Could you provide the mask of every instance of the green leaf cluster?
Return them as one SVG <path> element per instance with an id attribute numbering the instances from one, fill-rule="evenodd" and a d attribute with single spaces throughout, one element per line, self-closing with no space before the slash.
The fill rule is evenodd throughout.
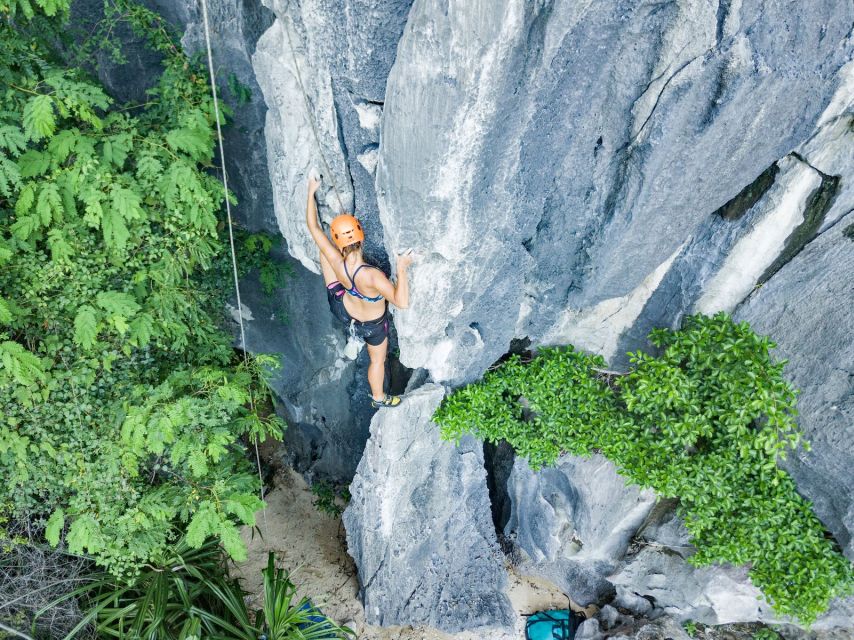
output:
<path id="1" fill-rule="evenodd" d="M 62 40 L 67 2 L 22 0 L 0 5 L 0 262 L 0 502 L 10 518 L 30 521 L 52 545 L 63 541 L 73 553 L 86 553 L 117 574 L 134 571 L 177 541 L 185 527 L 190 546 L 215 537 L 235 559 L 246 554 L 235 527 L 254 522 L 259 484 L 244 449 L 251 440 L 281 434 L 282 422 L 258 410 L 266 393 L 265 380 L 273 359 L 256 358 L 243 362 L 235 355 L 224 309 L 230 263 L 218 216 L 225 194 L 212 169 L 215 130 L 213 107 L 204 73 L 175 46 L 158 16 L 126 0 L 107 2 L 109 20 L 126 20 L 164 54 L 164 70 L 146 105 L 117 106 L 83 70 L 69 65 L 50 46 Z"/>
<path id="2" fill-rule="evenodd" d="M 266 568 L 262 571 L 264 578 L 264 606 L 262 611 L 255 612 L 255 628 L 250 632 L 235 636 L 241 640 L 255 640 L 256 636 L 253 632 L 270 640 L 289 640 L 293 638 L 304 640 L 344 640 L 356 636 L 349 627 L 339 626 L 317 609 L 307 597 L 297 597 L 297 590 L 287 571 L 275 566 L 275 555 L 270 551 Z"/>
<path id="3" fill-rule="evenodd" d="M 763 627 L 753 632 L 752 636 L 752 640 L 780 640 L 781 636 L 777 632 L 772 629 L 768 627 Z"/>
<path id="4" fill-rule="evenodd" d="M 344 485 L 334 485 L 327 481 L 319 481 L 311 484 L 311 491 L 314 496 L 312 503 L 318 510 L 334 518 L 340 517 L 345 510 L 351 498 L 348 486 Z"/>
<path id="5" fill-rule="evenodd" d="M 287 572 L 275 566 L 274 554 L 269 553 L 267 567 L 263 570 L 265 599 L 263 611 L 250 612 L 243 599 L 247 594 L 236 580 L 227 575 L 227 557 L 213 538 L 206 538 L 198 546 L 183 538 L 171 548 L 151 559 L 151 563 L 135 575 L 118 580 L 107 572 L 97 572 L 87 576 L 86 584 L 66 594 L 43 608 L 31 625 L 34 635 L 40 617 L 49 614 L 52 608 L 74 597 L 89 603 L 87 613 L 63 640 L 69 640 L 91 623 L 101 638 L 141 638 L 187 640 L 255 640 L 260 637 L 278 640 L 297 638 L 304 640 L 347 639 L 355 636 L 349 628 L 339 626 L 320 612 L 306 597 L 297 598 L 295 586 Z"/>
<path id="6" fill-rule="evenodd" d="M 447 439 L 455 440 L 470 432 L 492 442 L 505 440 L 536 469 L 553 463 L 564 452 L 585 456 L 597 451 L 613 461 L 628 481 L 680 501 L 679 511 L 697 549 L 689 561 L 698 566 L 720 563 L 749 564 L 751 579 L 777 611 L 809 623 L 826 609 L 831 599 L 854 591 L 854 572 L 789 477 L 776 463 L 802 441 L 796 422 L 796 393 L 782 376 L 785 363 L 770 356 L 774 343 L 754 333 L 747 323 L 735 323 L 725 313 L 714 316 L 687 317 L 681 330 L 656 329 L 649 337 L 659 354 L 630 353 L 633 368 L 625 377 L 607 373 L 603 359 L 567 348 L 542 350 L 526 365 L 517 355 L 485 375 L 482 381 L 459 390 L 446 398 L 433 417 Z"/>
<path id="7" fill-rule="evenodd" d="M 70 0 L 0 0 L 0 16 L 26 21 L 36 17 L 46 17 L 50 18 L 67 16 L 70 5 Z"/>

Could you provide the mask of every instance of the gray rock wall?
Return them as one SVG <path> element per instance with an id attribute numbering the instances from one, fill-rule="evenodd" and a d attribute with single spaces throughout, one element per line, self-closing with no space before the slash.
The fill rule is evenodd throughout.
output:
<path id="1" fill-rule="evenodd" d="M 343 517 L 347 533 L 348 549 L 358 568 L 366 619 L 372 625 L 427 625 L 451 633 L 473 628 L 512 627 L 515 617 L 506 596 L 507 578 L 491 517 L 481 445 L 469 436 L 457 446 L 440 440 L 431 416 L 446 393 L 440 385 L 428 384 L 410 393 L 398 408 L 378 411 L 371 424 L 371 436 L 351 488 L 352 499 Z"/>
<path id="2" fill-rule="evenodd" d="M 530 338 L 535 345 L 575 343 L 624 366 L 624 351 L 645 346 L 645 336 L 653 326 L 677 326 L 686 313 L 732 311 L 761 284 L 740 316 L 757 320 L 759 330 L 776 337 L 779 330 L 803 360 L 790 363 L 789 376 L 802 389 L 800 423 L 817 448 L 789 463 L 804 493 L 815 501 L 815 510 L 850 554 L 851 488 L 838 476 L 854 454 L 848 435 L 851 355 L 839 346 L 851 332 L 852 290 L 840 273 L 848 263 L 835 253 L 815 266 L 816 250 L 851 209 L 852 11 L 851 4 L 825 3 L 794 7 L 780 3 L 594 3 L 585 4 L 497 2 L 453 5 L 427 0 L 414 4 L 388 84 L 377 178 L 380 208 L 389 250 L 417 246 L 423 254 L 413 273 L 413 308 L 396 316 L 404 364 L 427 368 L 434 379 L 457 384 L 475 379 L 518 338 Z M 674 607 L 719 620 L 760 616 L 755 594 L 743 575 L 691 577 L 697 598 Z M 777 318 L 806 277 L 809 285 L 788 329 L 762 316 Z M 572 479 L 563 497 L 593 485 L 589 479 Z M 552 513 L 544 525 L 559 529 L 567 516 Z M 519 514 L 529 513 L 537 497 L 514 505 Z M 643 593 L 641 570 L 632 579 Z M 823 326 L 808 339 L 805 333 L 816 324 Z M 737 600 L 709 595 L 716 590 Z M 557 572 L 558 556 L 548 566 Z"/>
<path id="3" fill-rule="evenodd" d="M 349 173 L 338 136 L 338 117 L 334 108 L 329 67 L 326 15 L 312 3 L 292 3 L 285 0 L 268 0 L 264 3 L 274 12 L 276 20 L 260 39 L 253 60 L 253 66 L 268 108 L 265 130 L 268 162 L 274 194 L 275 213 L 280 232 L 287 241 L 289 252 L 308 269 L 320 273 L 316 248 L 307 230 L 304 219 L 307 180 L 310 170 L 315 166 L 325 177 L 325 187 L 319 198 L 323 216 L 328 221 L 339 211 L 353 209 L 353 194 Z"/>
<path id="4" fill-rule="evenodd" d="M 651 616 L 664 615 L 680 621 L 692 620 L 706 625 L 717 625 L 758 621 L 775 624 L 788 624 L 793 621 L 778 616 L 762 597 L 758 589 L 752 585 L 747 576 L 748 568 L 741 566 L 719 565 L 697 568 L 685 562 L 694 552 L 687 530 L 674 513 L 673 505 L 662 503 L 653 511 L 647 521 L 636 532 L 631 546 L 608 581 L 617 589 L 614 605 L 628 610 L 637 616 Z M 827 632 L 832 635 L 850 633 L 854 610 L 854 598 L 832 600 L 828 611 L 811 626 L 813 632 Z"/>
<path id="5" fill-rule="evenodd" d="M 283 451 L 286 461 L 298 470 L 312 477 L 345 483 L 352 479 L 368 437 L 368 426 L 373 412 L 361 398 L 356 401 L 347 391 L 359 368 L 364 368 L 364 363 L 348 359 L 344 354 L 345 339 L 337 322 L 330 313 L 318 313 L 318 309 L 325 310 L 326 295 L 316 276 L 292 260 L 294 275 L 285 282 L 283 288 L 270 295 L 265 294 L 253 273 L 241 283 L 242 310 L 248 348 L 253 352 L 276 354 L 281 365 L 272 375 L 272 386 L 276 396 L 277 411 L 287 422 Z M 236 317 L 237 309 L 231 308 L 232 315 Z"/>
<path id="6" fill-rule="evenodd" d="M 793 7 L 785 3 L 631 2 L 569 3 L 477 2 L 448 5 L 438 0 L 425 0 L 413 6 L 388 84 L 377 178 L 380 207 L 389 250 L 417 246 L 424 256 L 413 277 L 413 298 L 432 300 L 398 317 L 402 359 L 407 365 L 428 367 L 435 379 L 456 383 L 472 380 L 505 351 L 513 337 L 530 337 L 535 343 L 572 341 L 614 355 L 618 337 L 631 326 L 672 261 L 708 217 L 769 167 L 811 136 L 841 81 L 837 74 L 851 56 L 849 32 L 854 7 L 828 2 Z"/>
<path id="7" fill-rule="evenodd" d="M 598 454 L 586 459 L 565 454 L 554 466 L 534 473 L 523 459 L 517 459 L 505 486 L 511 503 L 511 514 L 503 532 L 521 558 L 518 565 L 522 571 L 545 577 L 560 587 L 582 606 L 600 602 L 614 595 L 614 586 L 605 578 L 615 571 L 637 531 L 646 519 L 656 500 L 653 492 L 630 486 L 617 474 L 613 464 Z"/>
<path id="8" fill-rule="evenodd" d="M 672 504 L 669 509 L 660 509 L 644 526 L 635 532 L 636 538 L 630 552 L 623 557 L 619 569 L 607 578 L 616 587 L 617 595 L 616 602 L 634 611 L 634 602 L 637 596 L 655 604 L 655 609 L 680 620 L 692 620 L 706 624 L 722 624 L 760 620 L 775 620 L 772 609 L 762 601 L 760 592 L 747 579 L 747 567 L 715 566 L 696 569 L 684 561 L 695 552 L 689 541 L 690 535 L 672 511 Z"/>
<path id="9" fill-rule="evenodd" d="M 378 217 L 373 182 L 379 139 L 379 124 L 385 92 L 385 83 L 412 0 L 336 0 L 332 2 L 275 0 L 263 0 L 277 18 L 261 38 L 252 62 L 269 110 L 266 125 L 267 151 L 279 230 L 287 240 L 290 253 L 307 268 L 318 273 L 317 252 L 304 224 L 305 186 L 310 169 L 316 166 L 325 177 L 320 196 L 322 218 L 327 221 L 342 211 L 355 211 L 366 227 L 366 253 L 381 264 L 387 264 Z"/>
<path id="10" fill-rule="evenodd" d="M 834 480 L 853 455 L 844 435 L 850 389 L 841 381 L 852 360 L 846 350 L 834 348 L 851 329 L 841 310 L 852 297 L 840 275 L 848 263 L 833 253 L 809 271 L 817 246 L 845 228 L 841 219 L 854 207 L 851 108 L 854 93 L 850 33 L 852 6 L 826 2 L 802 6 L 755 2 L 587 3 L 505 1 L 448 5 L 437 0 L 409 2 L 268 2 L 276 21 L 262 37 L 252 63 L 270 110 L 266 126 L 268 161 L 276 198 L 276 219 L 293 256 L 315 271 L 315 251 L 301 224 L 306 172 L 317 165 L 327 176 L 322 217 L 353 206 L 368 228 L 368 250 L 381 262 L 395 250 L 414 245 L 421 255 L 412 273 L 414 305 L 396 317 L 404 363 L 425 369 L 433 379 L 454 384 L 474 379 L 518 337 L 536 344 L 576 343 L 623 365 L 620 354 L 643 345 L 652 326 L 677 326 L 686 313 L 738 309 L 762 330 L 777 337 L 776 315 L 806 272 L 819 289 L 828 275 L 837 283 L 822 297 L 804 297 L 798 322 L 785 331 L 781 348 L 819 354 L 791 361 L 792 379 L 814 397 L 801 405 L 801 424 L 818 446 L 788 463 L 799 483 L 835 536 L 850 550 L 852 509 L 848 484 Z M 770 618 L 741 569 L 692 569 L 678 552 L 685 539 L 638 549 L 631 545 L 651 504 L 613 476 L 609 481 L 569 458 L 558 468 L 535 476 L 518 460 L 508 481 L 507 535 L 523 570 L 549 577 L 582 602 L 615 595 L 642 615 L 651 601 L 678 618 L 718 622 Z M 329 350 L 292 359 L 292 363 L 324 363 L 288 382 L 301 391 L 284 395 L 299 427 L 290 447 L 322 473 L 351 468 L 366 434 L 366 422 L 347 422 L 347 401 L 328 402 L 354 373 Z M 400 602 L 390 575 L 363 592 L 378 621 L 413 620 L 455 629 L 480 624 L 467 614 L 431 618 Z M 367 536 L 354 553 L 362 573 L 375 566 L 383 544 L 359 530 L 371 527 L 351 516 L 350 536 Z M 835 326 L 805 341 L 802 328 L 823 320 L 827 308 Z M 365 496 L 382 481 L 376 474 L 356 479 Z M 292 353 L 319 333 L 289 337 Z M 340 371 L 342 378 L 311 386 L 323 372 Z M 428 459 L 412 462 L 411 474 L 424 474 Z M 838 627 L 841 616 L 832 612 L 821 624 Z M 441 558 L 446 554 L 440 539 L 431 549 Z M 389 429 L 406 418 L 389 416 Z"/>

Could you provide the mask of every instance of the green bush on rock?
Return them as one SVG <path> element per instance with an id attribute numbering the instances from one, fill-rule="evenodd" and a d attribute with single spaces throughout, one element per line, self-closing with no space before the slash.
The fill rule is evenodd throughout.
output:
<path id="1" fill-rule="evenodd" d="M 854 572 L 788 476 L 776 463 L 801 441 L 795 420 L 795 392 L 782 377 L 784 362 L 775 362 L 768 351 L 775 346 L 768 338 L 756 335 L 746 323 L 735 324 L 725 313 L 714 317 L 696 316 L 687 318 L 681 331 L 655 329 L 649 337 L 661 354 L 630 353 L 633 370 L 625 376 L 605 375 L 602 357 L 577 352 L 572 347 L 543 349 L 526 365 L 515 355 L 476 383 L 449 395 L 433 416 L 446 439 L 455 440 L 468 432 L 492 442 L 507 440 L 535 469 L 553 463 L 563 451 L 584 456 L 598 451 L 610 459 L 630 482 L 655 490 L 660 496 L 680 499 L 679 511 L 698 551 L 689 560 L 698 567 L 715 563 L 750 564 L 750 577 L 777 611 L 809 623 L 827 608 L 830 599 L 854 591 Z"/>

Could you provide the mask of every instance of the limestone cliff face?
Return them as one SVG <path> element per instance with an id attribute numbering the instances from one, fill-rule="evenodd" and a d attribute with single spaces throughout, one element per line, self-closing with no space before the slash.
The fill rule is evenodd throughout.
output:
<path id="1" fill-rule="evenodd" d="M 573 342 L 612 358 L 644 338 L 641 334 L 623 345 L 620 339 L 649 314 L 645 305 L 673 269 L 682 268 L 685 253 L 715 212 L 840 113 L 851 98 L 843 66 L 851 57 L 851 8 L 828 2 L 795 13 L 784 3 L 738 2 L 486 2 L 448 3 L 436 0 L 414 3 L 388 84 L 377 178 L 381 215 L 390 251 L 412 245 L 426 254 L 415 273 L 414 296 L 435 302 L 400 315 L 397 321 L 404 364 L 428 368 L 435 379 L 455 383 L 472 380 L 506 351 L 511 339 L 527 337 L 535 344 Z M 676 304 L 655 316 L 656 324 L 672 324 L 710 292 L 702 281 L 690 291 L 668 289 Z M 705 279 L 720 270 L 729 248 L 721 238 L 704 238 L 702 250 L 714 264 L 692 265 L 692 277 L 702 268 Z M 797 211 L 818 186 L 819 175 L 807 170 L 798 189 L 789 189 L 790 208 Z M 727 299 L 704 299 L 704 309 L 733 308 L 761 275 L 761 269 L 752 283 Z M 740 238 L 748 229 L 722 230 Z"/>
<path id="2" fill-rule="evenodd" d="M 675 0 L 671 2 L 524 0 L 210 0 L 220 78 L 232 73 L 251 90 L 251 100 L 237 106 L 227 165 L 237 184 L 241 220 L 282 233 L 296 271 L 284 300 L 271 305 L 248 280 L 249 349 L 279 352 L 284 364 L 278 386 L 291 455 L 302 470 L 353 481 L 355 501 L 344 520 L 373 621 L 426 624 L 452 631 L 490 624 L 473 610 L 450 606 L 467 579 L 497 626 L 511 625 L 495 550 L 498 536 L 518 569 L 546 576 L 582 603 L 609 600 L 640 615 L 661 614 L 707 622 L 773 619 L 740 568 L 691 569 L 685 532 L 666 507 L 623 483 L 606 461 L 561 460 L 557 468 L 537 474 L 505 453 L 437 445 L 426 408 L 447 388 L 476 379 L 519 338 L 537 345 L 570 343 L 602 354 L 618 367 L 654 326 L 678 326 L 684 314 L 728 310 L 776 340 L 799 395 L 800 424 L 814 445 L 785 464 L 847 555 L 854 560 L 854 349 L 853 279 L 854 253 L 854 4 L 839 1 Z M 343 333 L 328 317 L 313 246 L 303 224 L 306 173 L 314 165 L 325 175 L 321 218 L 352 208 L 368 228 L 368 253 L 386 268 L 394 252 L 410 246 L 420 254 L 412 270 L 412 308 L 394 314 L 401 363 L 415 370 L 412 401 L 373 420 L 365 401 L 364 352 L 355 364 L 342 358 Z M 201 35 L 196 2 L 148 2 L 185 29 L 184 46 L 197 51 Z M 416 550 L 382 527 L 389 512 L 405 514 L 407 530 L 433 532 Z M 850 628 L 854 604 L 840 601 L 815 628 Z M 290 326 L 270 317 L 279 302 L 289 307 Z M 491 502 L 494 528 L 483 527 L 483 507 Z M 469 522 L 464 547 L 453 546 Z"/>

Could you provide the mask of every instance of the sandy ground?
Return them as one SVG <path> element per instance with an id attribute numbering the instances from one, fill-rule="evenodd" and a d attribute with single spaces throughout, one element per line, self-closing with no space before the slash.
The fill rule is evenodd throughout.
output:
<path id="1" fill-rule="evenodd" d="M 355 566 L 347 553 L 344 532 L 340 519 L 321 512 L 312 504 L 314 497 L 302 477 L 290 469 L 282 469 L 276 474 L 275 488 L 266 496 L 267 510 L 257 514 L 257 523 L 263 537 L 248 527 L 241 533 L 249 548 L 248 559 L 237 567 L 237 571 L 246 589 L 255 596 L 250 603 L 254 608 L 261 605 L 262 570 L 266 565 L 268 551 L 274 551 L 281 566 L 292 572 L 292 579 L 300 588 L 300 593 L 308 596 L 332 619 L 353 629 L 361 640 L 497 640 L 523 638 L 524 618 L 520 615 L 517 621 L 515 634 L 507 635 L 488 630 L 477 633 L 445 634 L 430 628 L 396 627 L 378 627 L 366 624 L 362 607 L 358 597 L 358 580 Z M 538 579 L 519 576 L 510 571 L 510 584 L 507 592 L 516 614 L 528 614 L 543 609 L 566 607 L 567 599 L 556 587 Z"/>

